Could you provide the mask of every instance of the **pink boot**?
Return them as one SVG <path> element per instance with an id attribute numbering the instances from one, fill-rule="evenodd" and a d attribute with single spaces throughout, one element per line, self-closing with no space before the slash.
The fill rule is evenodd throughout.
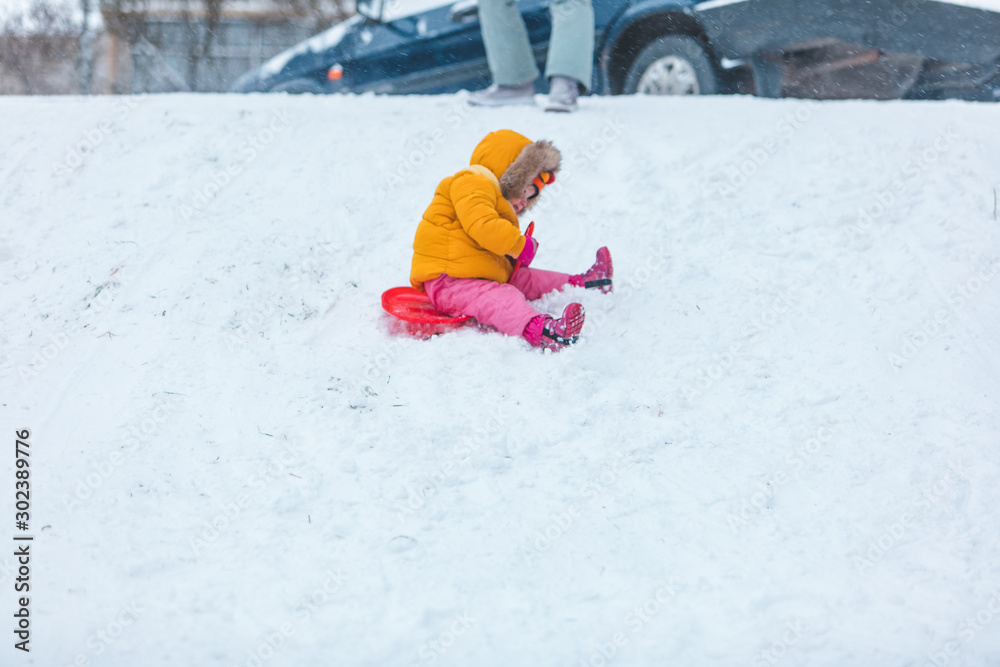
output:
<path id="1" fill-rule="evenodd" d="M 613 291 L 613 263 L 608 247 L 602 247 L 597 252 L 595 264 L 585 273 L 581 275 L 571 276 L 570 284 L 587 288 L 598 288 L 605 294 Z"/>
<path id="2" fill-rule="evenodd" d="M 585 320 L 585 312 L 582 305 L 578 303 L 571 303 L 566 306 L 562 315 L 559 319 L 541 315 L 533 318 L 526 327 L 523 335 L 532 345 L 556 352 L 576 342 Z"/>

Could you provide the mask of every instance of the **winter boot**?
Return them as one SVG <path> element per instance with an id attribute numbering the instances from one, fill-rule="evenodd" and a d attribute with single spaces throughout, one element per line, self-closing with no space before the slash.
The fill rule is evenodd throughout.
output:
<path id="1" fill-rule="evenodd" d="M 549 112 L 570 112 L 574 111 L 578 108 L 577 99 L 579 92 L 579 84 L 573 79 L 561 76 L 553 76 L 550 80 L 550 90 L 547 104 L 545 110 Z"/>
<path id="2" fill-rule="evenodd" d="M 608 247 L 602 247 L 597 251 L 595 264 L 584 274 L 571 276 L 570 284 L 587 288 L 595 288 L 606 294 L 613 291 L 613 263 Z"/>
<path id="3" fill-rule="evenodd" d="M 524 104 L 530 105 L 534 103 L 534 84 L 530 82 L 522 85 L 505 85 L 493 84 L 486 89 L 469 93 L 468 102 L 471 106 L 489 107 L 495 107 Z"/>
<path id="4" fill-rule="evenodd" d="M 548 316 L 539 316 L 531 320 L 525 329 L 524 336 L 532 345 L 556 352 L 578 341 L 579 335 L 585 321 L 585 312 L 583 306 L 578 303 L 569 303 L 558 320 Z"/>

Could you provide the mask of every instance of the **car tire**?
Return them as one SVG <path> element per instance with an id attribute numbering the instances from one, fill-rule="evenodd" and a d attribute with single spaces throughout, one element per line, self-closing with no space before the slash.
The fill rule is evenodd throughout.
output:
<path id="1" fill-rule="evenodd" d="M 628 70 L 623 90 L 625 94 L 674 95 L 698 95 L 717 94 L 719 87 L 717 70 L 708 55 L 695 39 L 684 36 L 671 35 L 658 38 L 644 48 Z"/>
<path id="2" fill-rule="evenodd" d="M 318 83 L 310 79 L 301 78 L 285 82 L 272 88 L 270 92 L 280 93 L 282 92 L 290 94 L 322 94 L 325 92 Z"/>

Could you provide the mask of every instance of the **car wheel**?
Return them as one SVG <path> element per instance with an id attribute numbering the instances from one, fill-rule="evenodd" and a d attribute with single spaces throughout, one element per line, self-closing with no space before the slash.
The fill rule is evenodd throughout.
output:
<path id="1" fill-rule="evenodd" d="M 319 84 L 313 80 L 300 78 L 289 81 L 278 85 L 272 88 L 270 92 L 280 93 L 281 92 L 292 94 L 322 94 L 325 92 Z"/>
<path id="2" fill-rule="evenodd" d="M 694 39 L 684 36 L 667 36 L 656 39 L 643 49 L 628 71 L 623 92 L 627 94 L 670 95 L 702 95 L 718 93 L 718 79 L 715 68 L 705 51 Z"/>

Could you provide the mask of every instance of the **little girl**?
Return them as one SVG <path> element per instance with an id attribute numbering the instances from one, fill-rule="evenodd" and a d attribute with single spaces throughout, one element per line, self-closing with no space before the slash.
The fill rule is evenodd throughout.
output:
<path id="1" fill-rule="evenodd" d="M 509 335 L 521 335 L 532 345 L 557 351 L 577 341 L 586 316 L 582 304 L 569 303 L 559 319 L 538 312 L 527 302 L 568 284 L 599 289 L 606 294 L 612 290 L 613 264 L 607 247 L 597 250 L 597 262 L 584 274 L 573 275 L 529 268 L 539 245 L 535 238 L 521 235 L 517 215 L 531 208 L 543 188 L 554 181 L 562 160 L 559 151 L 548 141 L 533 142 L 510 129 L 490 133 L 474 150 L 469 167 L 441 181 L 416 231 L 410 281 L 416 289 L 425 291 L 436 309 L 452 316 L 468 315 Z"/>

